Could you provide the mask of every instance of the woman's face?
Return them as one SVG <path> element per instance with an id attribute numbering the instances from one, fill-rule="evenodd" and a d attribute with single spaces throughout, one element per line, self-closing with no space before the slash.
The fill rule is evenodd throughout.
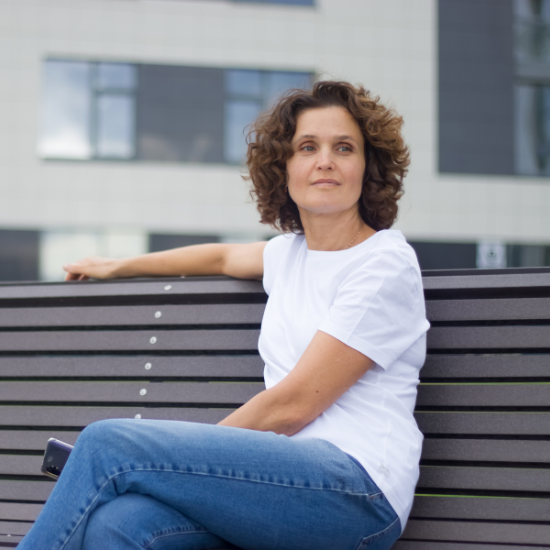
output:
<path id="1" fill-rule="evenodd" d="M 303 220 L 304 216 L 343 213 L 347 211 L 356 211 L 362 190 L 363 175 L 365 170 L 364 139 L 356 121 L 344 107 L 335 106 L 308 110 L 298 116 L 296 130 L 292 143 L 294 154 L 287 162 L 288 186 L 290 196 L 297 205 Z"/>

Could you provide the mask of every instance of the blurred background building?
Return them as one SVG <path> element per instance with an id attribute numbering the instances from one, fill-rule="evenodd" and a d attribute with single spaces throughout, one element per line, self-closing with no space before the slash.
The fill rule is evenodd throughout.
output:
<path id="1" fill-rule="evenodd" d="M 257 114 L 288 88 L 308 86 L 316 79 L 343 79 L 363 84 L 405 117 L 404 133 L 413 155 L 397 227 L 415 247 L 423 269 L 550 265 L 550 0 L 0 0 L 0 280 L 62 280 L 61 264 L 90 255 L 125 256 L 201 242 L 244 242 L 267 238 L 274 232 L 260 223 L 243 178 L 244 130 Z"/>

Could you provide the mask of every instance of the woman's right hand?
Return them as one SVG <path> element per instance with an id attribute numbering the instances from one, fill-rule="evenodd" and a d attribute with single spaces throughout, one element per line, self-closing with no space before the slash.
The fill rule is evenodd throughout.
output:
<path id="1" fill-rule="evenodd" d="M 116 277 L 116 270 L 120 265 L 120 260 L 98 257 L 88 257 L 76 262 L 64 264 L 63 268 L 67 273 L 64 281 L 85 281 L 91 278 L 98 279 L 107 279 Z"/>

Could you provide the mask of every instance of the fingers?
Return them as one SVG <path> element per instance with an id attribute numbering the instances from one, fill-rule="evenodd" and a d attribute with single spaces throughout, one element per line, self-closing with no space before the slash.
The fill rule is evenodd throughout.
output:
<path id="1" fill-rule="evenodd" d="M 84 281 L 89 280 L 89 276 L 83 273 L 76 273 L 71 271 L 76 271 L 76 264 L 64 264 L 62 267 L 67 273 L 65 277 L 65 281 Z"/>
<path id="2" fill-rule="evenodd" d="M 67 273 L 67 274 L 65 277 L 65 281 L 69 281 L 84 280 L 81 278 L 85 276 L 80 274 Z"/>

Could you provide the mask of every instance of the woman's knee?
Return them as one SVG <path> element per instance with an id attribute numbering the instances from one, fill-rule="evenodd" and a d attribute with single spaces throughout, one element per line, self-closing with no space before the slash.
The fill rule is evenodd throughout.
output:
<path id="1" fill-rule="evenodd" d="M 143 548 L 139 541 L 140 527 L 143 518 L 138 512 L 141 495 L 128 493 L 120 496 L 96 509 L 90 516 L 87 523 L 83 543 L 83 550 L 96 550 L 100 548 Z"/>
<path id="2" fill-rule="evenodd" d="M 100 548 L 114 548 L 128 550 L 147 548 L 185 549 L 190 548 L 222 548 L 221 540 L 207 532 L 202 526 L 169 506 L 147 495 L 136 493 L 125 493 L 96 509 L 90 517 L 87 524 L 83 544 L 83 550 L 96 550 Z M 198 536 L 206 545 L 195 545 L 199 542 Z"/>
<path id="3" fill-rule="evenodd" d="M 108 443 L 110 445 L 114 444 L 129 431 L 132 422 L 136 422 L 129 419 L 108 419 L 94 422 L 84 428 L 77 440 L 77 445 L 82 445 L 86 443 L 95 445 L 104 443 Z"/>

